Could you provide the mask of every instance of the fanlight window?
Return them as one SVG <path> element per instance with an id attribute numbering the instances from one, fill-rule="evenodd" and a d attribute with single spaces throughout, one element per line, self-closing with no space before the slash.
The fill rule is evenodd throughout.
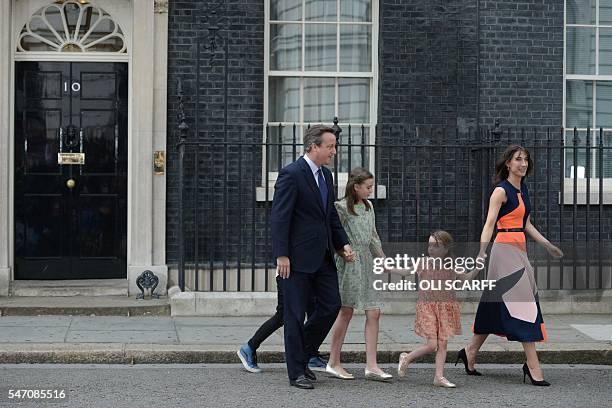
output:
<path id="1" fill-rule="evenodd" d="M 58 1 L 43 8 L 33 15 L 23 28 L 17 42 L 17 52 L 26 52 L 53 51 L 60 52 L 103 52 L 126 53 L 126 43 L 124 35 L 121 29 L 107 12 L 91 4 L 81 4 L 86 2 L 69 1 L 64 2 Z"/>

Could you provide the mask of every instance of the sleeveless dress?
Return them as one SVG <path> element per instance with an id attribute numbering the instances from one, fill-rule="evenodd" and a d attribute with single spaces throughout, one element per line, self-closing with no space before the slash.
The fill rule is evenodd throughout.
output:
<path id="1" fill-rule="evenodd" d="M 524 230 L 531 208 L 527 186 L 523 182 L 519 191 L 509 181 L 505 180 L 498 185 L 506 191 L 507 200 L 500 209 L 497 219 L 497 235 L 491 250 L 487 279 L 496 280 L 495 288 L 483 291 L 475 319 L 473 330 L 474 334 L 495 334 L 506 337 L 509 341 L 530 342 L 546 341 L 547 335 L 541 312 L 533 269 L 527 257 L 526 242 Z"/>
<path id="2" fill-rule="evenodd" d="M 347 234 L 350 244 L 357 256 L 354 262 L 345 262 L 343 258 L 336 255 L 335 260 L 338 273 L 339 288 L 342 306 L 350 307 L 364 310 L 381 309 L 380 292 L 373 289 L 374 280 L 381 279 L 373 273 L 373 256 L 378 256 L 382 251 L 382 245 L 376 230 L 374 209 L 370 201 L 370 207 L 368 211 L 363 203 L 356 204 L 354 208 L 357 215 L 349 214 L 345 199 L 335 202 L 335 204 L 341 223 Z"/>

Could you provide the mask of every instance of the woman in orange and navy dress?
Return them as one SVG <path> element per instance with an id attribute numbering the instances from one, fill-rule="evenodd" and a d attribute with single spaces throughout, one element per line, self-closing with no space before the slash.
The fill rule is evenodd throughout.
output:
<path id="1" fill-rule="evenodd" d="M 551 385 L 544 381 L 534 342 L 546 341 L 546 332 L 539 304 L 536 284 L 533 269 L 527 257 L 525 233 L 529 234 L 535 241 L 545 247 L 551 256 L 558 258 L 563 256 L 562 251 L 547 240 L 530 222 L 530 212 L 531 208 L 528 191 L 524 178 L 532 171 L 533 163 L 526 148 L 518 145 L 510 145 L 496 164 L 496 187 L 491 195 L 487 218 L 481 234 L 479 257 L 486 258 L 486 250 L 496 225 L 497 233 L 491 252 L 487 279 L 495 280 L 495 288 L 483 292 L 476 315 L 473 330 L 474 334 L 469 346 L 459 351 L 457 361 L 462 360 L 468 375 L 482 375 L 473 368 L 477 353 L 489 334 L 503 335 L 510 341 L 518 341 L 522 343 L 527 360 L 523 367 L 523 382 L 528 375 L 533 385 L 546 386 Z"/>

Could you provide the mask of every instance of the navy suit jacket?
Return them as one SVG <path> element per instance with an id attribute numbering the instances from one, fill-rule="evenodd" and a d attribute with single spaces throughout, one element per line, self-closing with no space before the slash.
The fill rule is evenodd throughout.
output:
<path id="1" fill-rule="evenodd" d="M 310 167 L 304 158 L 300 157 L 297 161 L 286 166 L 279 173 L 275 186 L 271 216 L 271 226 L 273 255 L 274 259 L 283 256 L 289 257 L 291 270 L 306 273 L 314 273 L 322 266 L 327 248 L 333 254 L 345 245 L 349 243 L 347 235 L 341 224 L 334 204 L 335 198 L 331 172 L 328 168 L 322 167 L 328 191 L 328 198 L 327 203 L 323 204 L 320 192 Z"/>

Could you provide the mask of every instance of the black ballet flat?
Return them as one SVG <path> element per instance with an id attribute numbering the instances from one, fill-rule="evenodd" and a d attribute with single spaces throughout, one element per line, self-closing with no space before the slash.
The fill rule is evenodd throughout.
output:
<path id="1" fill-rule="evenodd" d="M 467 375 L 479 376 L 483 375 L 475 369 L 471 371 L 468 367 L 468 363 L 467 356 L 465 349 L 465 347 L 458 352 L 456 362 L 455 361 L 455 366 L 458 364 L 459 360 L 462 360 L 466 371 Z"/>
<path id="2" fill-rule="evenodd" d="M 544 380 L 534 380 L 526 363 L 524 363 L 523 368 L 522 366 L 524 376 L 523 379 L 523 383 L 525 383 L 526 377 L 527 376 L 529 377 L 532 385 L 537 386 L 550 386 L 551 384 Z"/>

